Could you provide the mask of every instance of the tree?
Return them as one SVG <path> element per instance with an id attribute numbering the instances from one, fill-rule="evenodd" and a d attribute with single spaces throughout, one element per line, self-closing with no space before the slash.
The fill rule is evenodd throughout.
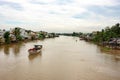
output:
<path id="1" fill-rule="evenodd" d="M 20 33 L 20 28 L 15 28 L 14 34 L 16 37 L 17 41 L 21 41 L 22 39 L 21 34 L 20 36 L 21 31 Z"/>
<path id="2" fill-rule="evenodd" d="M 111 27 L 111 31 L 117 36 L 115 37 L 120 37 L 120 24 L 118 22 L 117 24 Z"/>
<path id="3" fill-rule="evenodd" d="M 75 32 L 74 33 L 73 31 L 72 36 L 79 36 L 79 33 Z"/>
<path id="4" fill-rule="evenodd" d="M 37 38 L 42 39 L 46 38 L 44 37 L 46 36 L 42 33 L 39 33 L 39 37 Z"/>
<path id="5" fill-rule="evenodd" d="M 10 32 L 8 31 L 4 33 L 5 43 L 9 44 L 10 42 L 10 36 L 9 38 Z"/>
<path id="6" fill-rule="evenodd" d="M 107 27 L 104 29 L 101 30 L 103 31 L 98 32 L 93 39 L 94 42 L 101 43 L 103 41 L 108 41 L 112 38 L 116 38 L 120 37 L 120 24 L 118 23 L 114 25 L 110 28 L 111 27 Z"/>

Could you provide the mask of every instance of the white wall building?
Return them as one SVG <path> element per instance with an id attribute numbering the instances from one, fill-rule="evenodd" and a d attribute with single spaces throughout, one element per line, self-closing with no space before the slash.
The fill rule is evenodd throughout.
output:
<path id="1" fill-rule="evenodd" d="M 20 34 L 22 37 L 22 39 L 31 39 L 31 37 L 25 29 L 20 28 Z"/>

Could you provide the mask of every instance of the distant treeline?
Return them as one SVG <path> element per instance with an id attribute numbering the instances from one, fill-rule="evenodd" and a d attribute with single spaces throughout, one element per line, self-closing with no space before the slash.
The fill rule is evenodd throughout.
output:
<path id="1" fill-rule="evenodd" d="M 78 32 L 74 32 L 72 33 L 58 33 L 58 35 L 62 35 L 69 36 L 77 36 L 78 37 L 84 33 Z"/>

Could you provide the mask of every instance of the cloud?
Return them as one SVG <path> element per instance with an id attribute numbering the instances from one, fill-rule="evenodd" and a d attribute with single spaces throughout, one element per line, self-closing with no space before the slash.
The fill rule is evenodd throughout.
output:
<path id="1" fill-rule="evenodd" d="M 64 5 L 69 4 L 75 2 L 72 0 L 56 0 L 56 4 L 60 5 Z"/>
<path id="2" fill-rule="evenodd" d="M 11 7 L 17 10 L 21 10 L 22 8 L 20 5 L 20 4 L 12 2 L 0 1 L 0 5 L 2 6 L 6 5 L 5 6 Z"/>
<path id="3" fill-rule="evenodd" d="M 23 27 L 27 29 L 38 30 L 42 30 L 40 29 L 47 31 L 45 30 L 52 32 L 57 31 L 61 32 L 84 31 L 89 31 L 96 30 L 96 28 L 93 28 L 93 26 L 100 27 L 99 29 L 105 27 L 105 26 L 114 24 L 120 21 L 119 16 L 120 13 L 119 8 L 120 5 L 118 1 L 116 0 L 0 0 L 0 15 L 1 25 L 8 26 L 19 26 Z M 85 30 L 88 29 L 90 30 Z M 1 28 L 3 28 L 2 26 Z"/>

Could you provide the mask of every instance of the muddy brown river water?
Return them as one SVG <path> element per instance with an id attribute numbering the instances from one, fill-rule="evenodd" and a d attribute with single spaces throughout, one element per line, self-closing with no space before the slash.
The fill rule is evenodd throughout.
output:
<path id="1" fill-rule="evenodd" d="M 80 41 L 79 38 L 75 37 L 60 36 L 60 37 L 55 38 L 51 39 L 47 39 L 40 41 L 40 40 L 23 43 L 19 43 L 15 44 L 0 46 L 0 80 L 120 80 L 120 51 L 105 52 L 101 50 L 101 48 L 94 44 L 83 41 Z M 42 52 L 40 54 L 34 55 L 29 55 L 28 51 L 26 51 L 34 45 L 36 44 L 42 44 L 43 46 Z"/>

